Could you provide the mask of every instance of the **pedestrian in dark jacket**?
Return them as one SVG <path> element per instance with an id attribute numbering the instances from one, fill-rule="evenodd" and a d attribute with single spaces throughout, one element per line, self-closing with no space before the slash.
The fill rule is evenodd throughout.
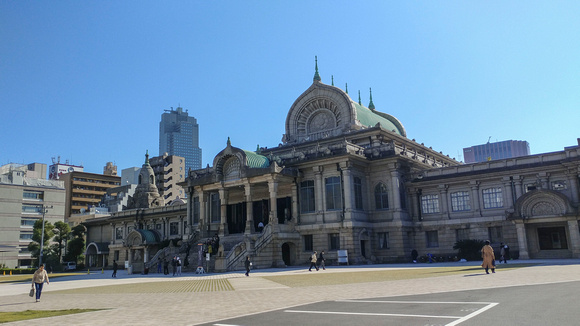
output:
<path id="1" fill-rule="evenodd" d="M 118 269 L 118 265 L 116 261 L 114 259 L 113 261 L 113 270 L 112 277 L 115 278 L 116 278 L 117 271 Z"/>
<path id="2" fill-rule="evenodd" d="M 250 267 L 252 264 L 250 260 L 250 258 L 248 255 L 247 258 L 245 262 L 245 267 L 246 271 L 245 275 L 249 277 Z"/>
<path id="3" fill-rule="evenodd" d="M 321 267 L 324 271 L 325 269 L 325 264 L 324 251 L 321 251 L 318 258 L 317 264 L 319 268 Z"/>

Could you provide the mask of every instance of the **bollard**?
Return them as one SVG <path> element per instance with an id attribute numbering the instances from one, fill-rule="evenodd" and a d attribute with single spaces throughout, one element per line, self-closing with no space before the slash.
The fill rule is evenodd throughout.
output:
<path id="1" fill-rule="evenodd" d="M 12 270 L 10 270 L 10 276 L 12 276 Z"/>
<path id="2" fill-rule="evenodd" d="M 88 269 L 87 272 L 87 274 L 90 274 L 90 269 Z"/>

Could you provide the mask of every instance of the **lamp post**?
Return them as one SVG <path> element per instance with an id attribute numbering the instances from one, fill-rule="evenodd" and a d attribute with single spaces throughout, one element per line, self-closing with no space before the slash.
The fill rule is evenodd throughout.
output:
<path id="1" fill-rule="evenodd" d="M 45 215 L 48 211 L 48 209 L 52 209 L 53 208 L 52 204 L 51 206 L 43 206 L 42 209 L 42 228 L 40 248 L 39 259 L 39 267 L 42 266 L 43 254 L 44 233 L 45 225 Z"/>

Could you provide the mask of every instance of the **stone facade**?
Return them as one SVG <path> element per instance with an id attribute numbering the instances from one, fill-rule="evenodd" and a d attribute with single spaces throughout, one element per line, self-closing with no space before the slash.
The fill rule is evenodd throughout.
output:
<path id="1" fill-rule="evenodd" d="M 221 244 L 213 262 L 217 271 L 241 269 L 246 256 L 250 255 L 257 268 L 276 266 L 307 264 L 312 251 L 324 250 L 329 264 L 338 262 L 339 255 L 347 254 L 349 263 L 381 263 L 410 261 L 413 248 L 423 255 L 446 257 L 457 255 L 453 244 L 462 239 L 490 240 L 496 249 L 501 242 L 509 243 L 514 259 L 580 257 L 579 196 L 580 144 L 558 152 L 471 164 L 463 164 L 407 137 L 403 124 L 393 116 L 376 110 L 371 100 L 368 107 L 352 100 L 344 90 L 322 83 L 317 70 L 312 85 L 298 97 L 288 112 L 285 133 L 279 146 L 248 151 L 235 147 L 228 138 L 225 149 L 215 156 L 212 166 L 190 172 L 186 180 L 179 184 L 187 193 L 187 201 L 182 210 L 159 211 L 171 206 L 136 209 L 114 215 L 107 222 L 112 224 L 113 239 L 109 245 L 109 249 L 127 253 L 121 259 L 135 260 L 130 250 L 147 248 L 145 263 L 166 251 L 154 253 L 155 247 L 143 242 L 145 235 L 133 232 L 162 224 L 180 222 L 185 231 L 178 235 L 186 243 L 220 234 Z M 174 236 L 162 230 L 160 240 Z M 130 238 L 140 240 L 130 244 Z"/>
<path id="2" fill-rule="evenodd" d="M 346 250 L 350 263 L 379 263 L 409 261 L 412 249 L 416 249 L 421 255 L 430 254 L 444 257 L 455 256 L 454 244 L 461 239 L 489 239 L 496 248 L 502 242 L 510 244 L 512 256 L 518 258 L 580 257 L 580 240 L 578 226 L 578 172 L 580 164 L 580 149 L 576 145 L 561 152 L 465 165 L 407 137 L 402 123 L 392 116 L 375 110 L 372 100 L 368 108 L 352 100 L 346 92 L 315 79 L 313 83 L 294 103 L 288 112 L 283 143 L 274 148 L 259 148 L 254 154 L 267 158 L 271 167 L 251 167 L 241 153 L 248 152 L 231 146 L 229 139 L 226 149 L 214 157 L 214 166 L 192 172 L 183 184 L 188 192 L 188 220 L 206 236 L 217 232 L 226 237 L 231 234 L 245 234 L 243 251 L 224 253 L 224 270 L 239 267 L 242 255 L 250 255 L 262 266 L 305 264 L 313 250 L 325 250 L 327 259 L 337 262 L 339 250 Z M 256 226 L 261 220 L 267 226 L 264 233 L 258 233 Z"/>

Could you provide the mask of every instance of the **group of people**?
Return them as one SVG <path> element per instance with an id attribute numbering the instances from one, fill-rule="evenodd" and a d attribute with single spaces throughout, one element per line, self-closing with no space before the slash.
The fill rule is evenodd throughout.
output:
<path id="1" fill-rule="evenodd" d="M 313 266 L 318 272 L 321 267 L 324 271 L 325 269 L 325 264 L 324 251 L 321 251 L 320 254 L 317 254 L 317 251 L 314 251 L 310 259 L 310 264 L 309 271 L 312 271 Z"/>
<path id="2" fill-rule="evenodd" d="M 217 233 L 211 238 L 207 239 L 205 243 L 204 244 L 204 257 L 207 252 L 211 255 L 215 255 L 219 249 L 220 239 Z"/>

